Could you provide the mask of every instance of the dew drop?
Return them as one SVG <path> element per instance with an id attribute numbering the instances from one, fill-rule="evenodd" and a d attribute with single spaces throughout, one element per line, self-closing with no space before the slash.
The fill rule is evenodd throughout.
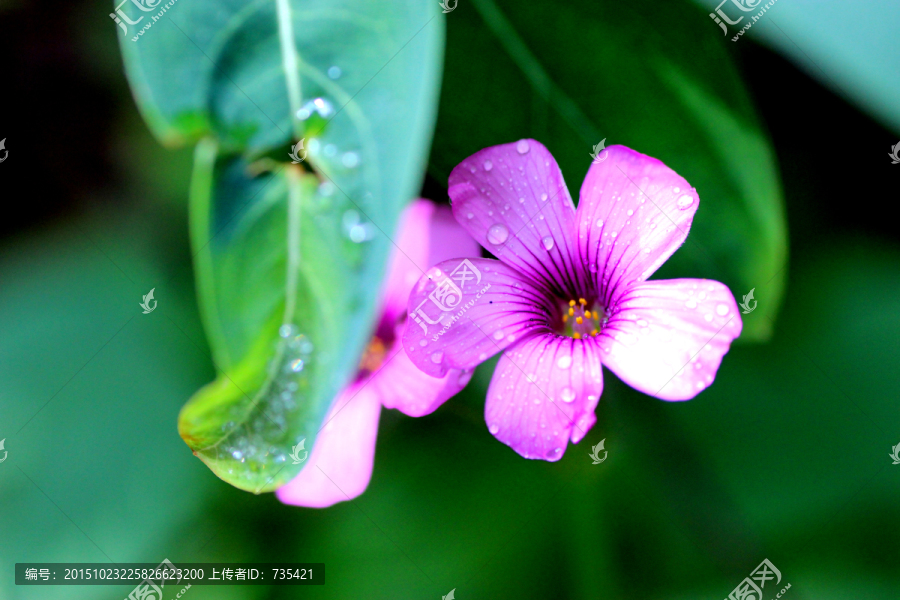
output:
<path id="1" fill-rule="evenodd" d="M 674 193 L 676 194 L 680 193 L 680 188 L 678 187 L 674 187 L 673 190 Z"/>
<path id="2" fill-rule="evenodd" d="M 728 314 L 729 310 L 726 304 L 719 304 L 716 308 L 716 313 L 720 316 L 724 316 Z"/>
<path id="3" fill-rule="evenodd" d="M 520 197 L 519 200 L 520 203 L 524 203 L 525 202 L 525 198 L 524 197 Z"/>
<path id="4" fill-rule="evenodd" d="M 554 245 L 554 238 L 551 236 L 545 236 L 541 241 L 543 246 L 545 250 L 549 251 L 553 249 Z"/>
<path id="5" fill-rule="evenodd" d="M 342 157 L 342 162 L 345 167 L 350 168 L 355 168 L 360 163 L 359 156 L 356 152 L 345 152 Z M 327 146 L 326 149 L 327 152 Z"/>
<path id="6" fill-rule="evenodd" d="M 686 307 L 690 309 L 694 309 L 697 307 L 697 303 L 692 297 L 691 299 L 687 300 L 685 304 Z"/>
<path id="7" fill-rule="evenodd" d="M 493 166 L 492 162 L 490 160 L 486 160 L 483 164 L 484 171 L 488 171 L 488 172 L 492 170 Z"/>
<path id="8" fill-rule="evenodd" d="M 285 338 L 291 337 L 294 333 L 294 329 L 292 325 L 288 324 L 283 324 L 279 329 L 279 333 L 280 337 Z"/>
<path id="9" fill-rule="evenodd" d="M 342 72 L 341 68 L 337 66 L 331 66 L 327 71 L 327 76 L 333 80 L 337 79 L 341 76 Z"/>
<path id="10" fill-rule="evenodd" d="M 489 426 L 489 432 L 494 435 L 498 433 L 500 428 L 497 424 L 493 424 Z"/>
<path id="11" fill-rule="evenodd" d="M 529 152 L 530 148 L 528 141 L 523 139 L 524 140 L 519 140 L 516 146 L 516 149 L 519 154 L 525 154 Z"/>
<path id="12" fill-rule="evenodd" d="M 509 232 L 506 226 L 498 223 L 490 227 L 487 233 L 487 240 L 494 245 L 501 245 L 506 242 L 509 236 Z"/>
<path id="13" fill-rule="evenodd" d="M 561 391 L 560 395 L 563 402 L 570 403 L 575 400 L 576 394 L 574 390 L 568 387 L 564 387 Z"/>
<path id="14" fill-rule="evenodd" d="M 439 364 L 442 362 L 444 354 L 443 351 L 437 351 L 433 353 L 432 353 L 430 357 L 431 361 L 435 364 Z"/>
<path id="15" fill-rule="evenodd" d="M 555 448 L 547 451 L 545 455 L 546 458 L 551 460 L 554 459 L 559 456 L 561 452 L 561 448 Z"/>
<path id="16" fill-rule="evenodd" d="M 504 331 L 503 333 L 502 329 L 498 329 L 493 335 L 494 339 L 500 341 L 498 340 L 502 340 L 504 336 Z"/>
<path id="17" fill-rule="evenodd" d="M 596 223 L 594 224 L 598 227 L 602 227 L 604 223 L 605 222 L 601 219 L 597 219 Z"/>
<path id="18" fill-rule="evenodd" d="M 297 359 L 290 362 L 290 367 L 291 371 L 295 372 L 299 372 L 303 370 L 304 366 L 304 361 L 301 359 Z"/>
<path id="19" fill-rule="evenodd" d="M 540 197 L 541 201 L 545 201 L 548 199 L 548 195 L 546 193 L 542 193 Z"/>
<path id="20" fill-rule="evenodd" d="M 630 209 L 627 211 L 627 215 L 629 216 L 632 216 L 634 212 L 632 209 Z"/>
<path id="21" fill-rule="evenodd" d="M 677 205 L 680 210 L 685 210 L 691 207 L 695 199 L 690 195 L 685 195 L 680 197 L 677 201 Z"/>
<path id="22" fill-rule="evenodd" d="M 419 344 L 421 347 L 425 347 L 427 344 L 427 340 L 423 339 L 421 340 L 420 340 Z"/>
<path id="23" fill-rule="evenodd" d="M 468 212 L 467 215 L 467 219 L 472 219 L 474 216 L 475 215 L 471 212 Z"/>
<path id="24" fill-rule="evenodd" d="M 572 362 L 572 357 L 569 355 L 564 355 L 559 358 L 557 362 L 557 366 L 561 369 L 567 369 L 571 366 Z"/>
<path id="25" fill-rule="evenodd" d="M 243 456 L 243 453 L 239 450 L 234 450 L 231 454 L 234 459 L 238 460 L 242 460 Z"/>

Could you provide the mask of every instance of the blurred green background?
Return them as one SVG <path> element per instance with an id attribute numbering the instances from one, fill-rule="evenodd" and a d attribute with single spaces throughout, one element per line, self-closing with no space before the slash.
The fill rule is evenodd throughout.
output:
<path id="1" fill-rule="evenodd" d="M 0 167 L 5 213 L 0 225 L 0 432 L 9 456 L 0 466 L 0 598 L 123 599 L 132 587 L 15 587 L 12 568 L 15 562 L 325 562 L 328 582 L 322 587 L 191 587 L 188 598 L 439 598 L 455 588 L 457 598 L 662 599 L 723 598 L 766 557 L 780 569 L 789 599 L 900 599 L 900 467 L 887 456 L 900 439 L 900 234 L 892 216 L 900 170 L 886 155 L 899 136 L 900 98 L 865 90 L 822 61 L 819 71 L 792 63 L 808 38 L 828 49 L 829 18 L 876 37 L 900 25 L 900 7 L 876 5 L 878 18 L 856 6 L 791 14 L 783 0 L 765 18 L 802 38 L 758 45 L 751 34 L 725 48 L 755 113 L 772 144 L 786 207 L 790 252 L 779 313 L 751 312 L 744 322 L 772 318 L 768 342 L 737 344 L 727 356 L 713 386 L 689 403 L 666 403 L 638 394 L 607 373 L 596 426 L 556 464 L 524 460 L 489 435 L 481 413 L 493 362 L 482 366 L 466 390 L 428 418 L 412 419 L 384 410 L 371 486 L 359 499 L 320 511 L 283 506 L 271 495 L 252 496 L 220 481 L 189 451 L 176 432 L 177 413 L 188 397 L 215 376 L 196 308 L 185 207 L 192 152 L 162 150 L 139 116 L 124 77 L 107 2 L 39 3 L 19 0 L 0 4 L 0 39 L 9 107 L 0 117 L 9 157 Z M 477 48 L 479 13 L 464 1 L 447 18 L 446 81 L 424 195 L 446 202 L 446 168 L 465 157 L 466 138 L 457 131 L 473 101 L 484 107 L 496 74 L 484 66 L 503 59 L 497 48 Z M 553 141 L 563 128 L 534 108 L 520 125 L 514 106 L 490 106 L 527 136 Z M 702 8 L 687 4 L 665 26 L 718 30 Z M 888 57 L 877 43 L 870 79 L 896 77 L 897 41 Z M 592 54 L 538 55 L 538 59 L 591 68 Z M 641 107 L 663 136 L 670 106 Z M 593 466 L 586 453 L 605 438 L 608 460 Z M 137 303 L 154 286 L 158 309 L 144 316 Z M 698 185 L 702 207 L 715 214 L 716 200 Z M 469 104 L 456 99 L 461 79 L 473 89 Z M 612 3 L 597 3 L 591 18 L 601 21 Z M 563 167 L 572 191 L 583 176 Z M 602 50 L 627 57 L 633 46 Z M 507 2 L 512 21 L 524 18 Z M 639 3 L 651 19 L 653 4 Z M 603 38 L 584 42 L 602 48 Z"/>

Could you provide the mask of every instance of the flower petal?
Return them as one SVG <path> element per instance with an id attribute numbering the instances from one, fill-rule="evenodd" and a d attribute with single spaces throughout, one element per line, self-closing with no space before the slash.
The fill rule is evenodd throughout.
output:
<path id="1" fill-rule="evenodd" d="M 712 383 L 723 356 L 729 351 L 731 341 L 738 337 L 743 326 L 735 299 L 727 287 L 717 281 L 698 279 L 679 279 L 655 281 L 633 284 L 617 299 L 615 311 L 599 336 L 603 363 L 624 381 L 639 391 L 666 400 L 686 400 L 692 398 Z"/>
<path id="2" fill-rule="evenodd" d="M 387 339 L 398 321 L 405 313 L 409 294 L 424 270 L 444 260 L 459 257 L 480 256 L 480 249 L 477 243 L 456 221 L 449 206 L 439 206 L 428 199 L 419 199 L 408 206 L 401 215 L 384 286 L 382 317 L 379 327 L 380 338 Z"/>
<path id="3" fill-rule="evenodd" d="M 306 465 L 294 479 L 276 491 L 277 499 L 286 504 L 317 508 L 322 508 L 357 497 L 365 491 L 372 474 L 377 430 L 381 407 L 379 399 L 366 384 L 366 379 L 350 386 L 342 392 L 330 410 L 324 426 L 318 434 Z"/>
<path id="4" fill-rule="evenodd" d="M 513 343 L 535 333 L 549 331 L 549 317 L 551 310 L 545 293 L 535 289 L 529 278 L 496 260 L 473 258 L 444 261 L 431 269 L 418 282 L 409 298 L 407 327 L 403 339 L 403 345 L 410 359 L 417 367 L 433 377 L 442 377 L 451 369 L 470 370 L 489 357 Z"/>
<path id="5" fill-rule="evenodd" d="M 570 439 L 574 443 L 580 441 L 596 421 L 594 412 L 603 388 L 599 349 L 594 339 L 580 340 L 549 334 L 532 337 L 507 350 L 499 361 L 489 388 L 485 408 L 485 418 L 490 432 L 525 458 L 555 461 L 561 458 Z"/>
<path id="6" fill-rule="evenodd" d="M 371 387 L 386 408 L 394 408 L 411 417 L 420 417 L 431 413 L 447 400 L 462 390 L 472 377 L 472 371 L 461 371 L 457 369 L 450 369 L 444 377 L 440 378 L 430 376 L 420 370 L 412 362 L 398 341 L 381 368 L 372 375 Z M 397 339 L 402 339 L 402 330 Z"/>
<path id="7" fill-rule="evenodd" d="M 416 282 L 428 265 L 430 238 L 430 224 L 436 207 L 430 200 L 419 199 L 411 204 L 401 213 L 383 290 L 383 300 L 382 317 L 378 332 L 383 339 L 392 332 L 399 318 L 404 314 L 409 294 Z"/>
<path id="8" fill-rule="evenodd" d="M 616 291 L 634 281 L 645 281 L 685 241 L 699 203 L 699 196 L 686 180 L 658 160 L 622 146 L 611 146 L 597 156 L 603 161 L 592 163 L 581 189 L 577 213 L 579 253 L 582 261 L 594 275 L 596 288 L 602 293 L 601 300 L 608 306 Z"/>
<path id="9" fill-rule="evenodd" d="M 484 149 L 463 160 L 451 173 L 449 180 L 453 214 L 462 226 L 483 246 L 502 261 L 534 279 L 558 294 L 573 297 L 579 287 L 575 282 L 581 271 L 573 266 L 576 252 L 573 236 L 575 231 L 575 210 L 558 165 L 548 150 L 537 141 L 528 139 Z"/>

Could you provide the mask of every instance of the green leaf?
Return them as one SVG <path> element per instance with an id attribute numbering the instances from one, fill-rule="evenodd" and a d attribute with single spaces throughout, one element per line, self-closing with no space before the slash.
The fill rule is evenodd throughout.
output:
<path id="1" fill-rule="evenodd" d="M 484 147 L 531 136 L 545 144 L 555 156 L 572 190 L 576 192 L 589 166 L 591 148 L 605 138 L 607 145 L 622 144 L 664 161 L 696 187 L 702 200 L 688 240 L 656 277 L 706 277 L 726 283 L 738 299 L 755 287 L 758 309 L 744 318 L 744 338 L 766 339 L 782 298 L 787 246 L 783 199 L 774 156 L 731 59 L 720 42 L 721 33 L 702 10 L 686 0 L 645 5 L 631 2 L 603 3 L 578 0 L 562 4 L 524 3 L 509 0 L 473 0 L 451 14 L 442 101 L 431 162 L 432 174 L 443 179 L 460 160 Z"/>
<path id="2" fill-rule="evenodd" d="M 356 371 L 360 355 L 371 334 L 380 285 L 399 213 L 420 186 L 435 116 L 443 39 L 443 20 L 433 2 L 407 0 L 385 3 L 279 0 L 246 2 L 198 0 L 174 5 L 135 42 L 120 36 L 128 77 L 144 117 L 161 142 L 173 144 L 197 142 L 189 208 L 199 302 L 219 377 L 196 393 L 182 411 L 178 429 L 189 446 L 219 477 L 242 489 L 258 492 L 273 490 L 291 480 L 307 464 L 289 459 L 293 447 L 302 443 L 310 449 L 333 399 Z M 296 141 L 303 140 L 300 164 L 290 162 L 289 152 Z"/>

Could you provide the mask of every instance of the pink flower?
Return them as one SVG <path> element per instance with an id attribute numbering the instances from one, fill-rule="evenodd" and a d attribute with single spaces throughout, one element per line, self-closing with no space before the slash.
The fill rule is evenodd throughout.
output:
<path id="1" fill-rule="evenodd" d="M 373 338 L 363 357 L 355 380 L 341 392 L 332 407 L 309 455 L 307 463 L 297 477 L 275 492 L 280 501 L 288 504 L 311 507 L 326 507 L 358 496 L 366 489 L 372 474 L 377 430 L 381 407 L 395 408 L 412 417 L 428 415 L 464 387 L 471 377 L 471 370 L 448 369 L 438 377 L 427 375 L 414 366 L 398 342 L 406 325 L 406 303 L 413 286 L 424 269 L 453 256 L 467 256 L 479 253 L 477 244 L 454 220 L 448 208 L 438 206 L 427 200 L 419 200 L 406 209 L 401 217 L 398 236 L 384 287 L 382 313 Z"/>
<path id="2" fill-rule="evenodd" d="M 594 411 L 602 392 L 602 364 L 639 391 L 666 400 L 689 400 L 712 383 L 723 356 L 743 328 L 733 296 L 723 283 L 700 279 L 645 281 L 685 240 L 699 202 L 696 190 L 660 161 L 621 146 L 608 147 L 606 158 L 592 164 L 581 188 L 579 205 L 576 210 L 555 160 L 543 145 L 531 139 L 488 148 L 467 158 L 451 172 L 449 192 L 455 219 L 500 261 L 476 258 L 441 262 L 419 280 L 408 302 L 411 321 L 402 341 L 412 362 L 431 376 L 441 376 L 453 369 L 469 370 L 503 349 L 487 394 L 485 417 L 490 432 L 525 458 L 560 460 L 569 439 L 576 444 L 596 421 Z"/>

